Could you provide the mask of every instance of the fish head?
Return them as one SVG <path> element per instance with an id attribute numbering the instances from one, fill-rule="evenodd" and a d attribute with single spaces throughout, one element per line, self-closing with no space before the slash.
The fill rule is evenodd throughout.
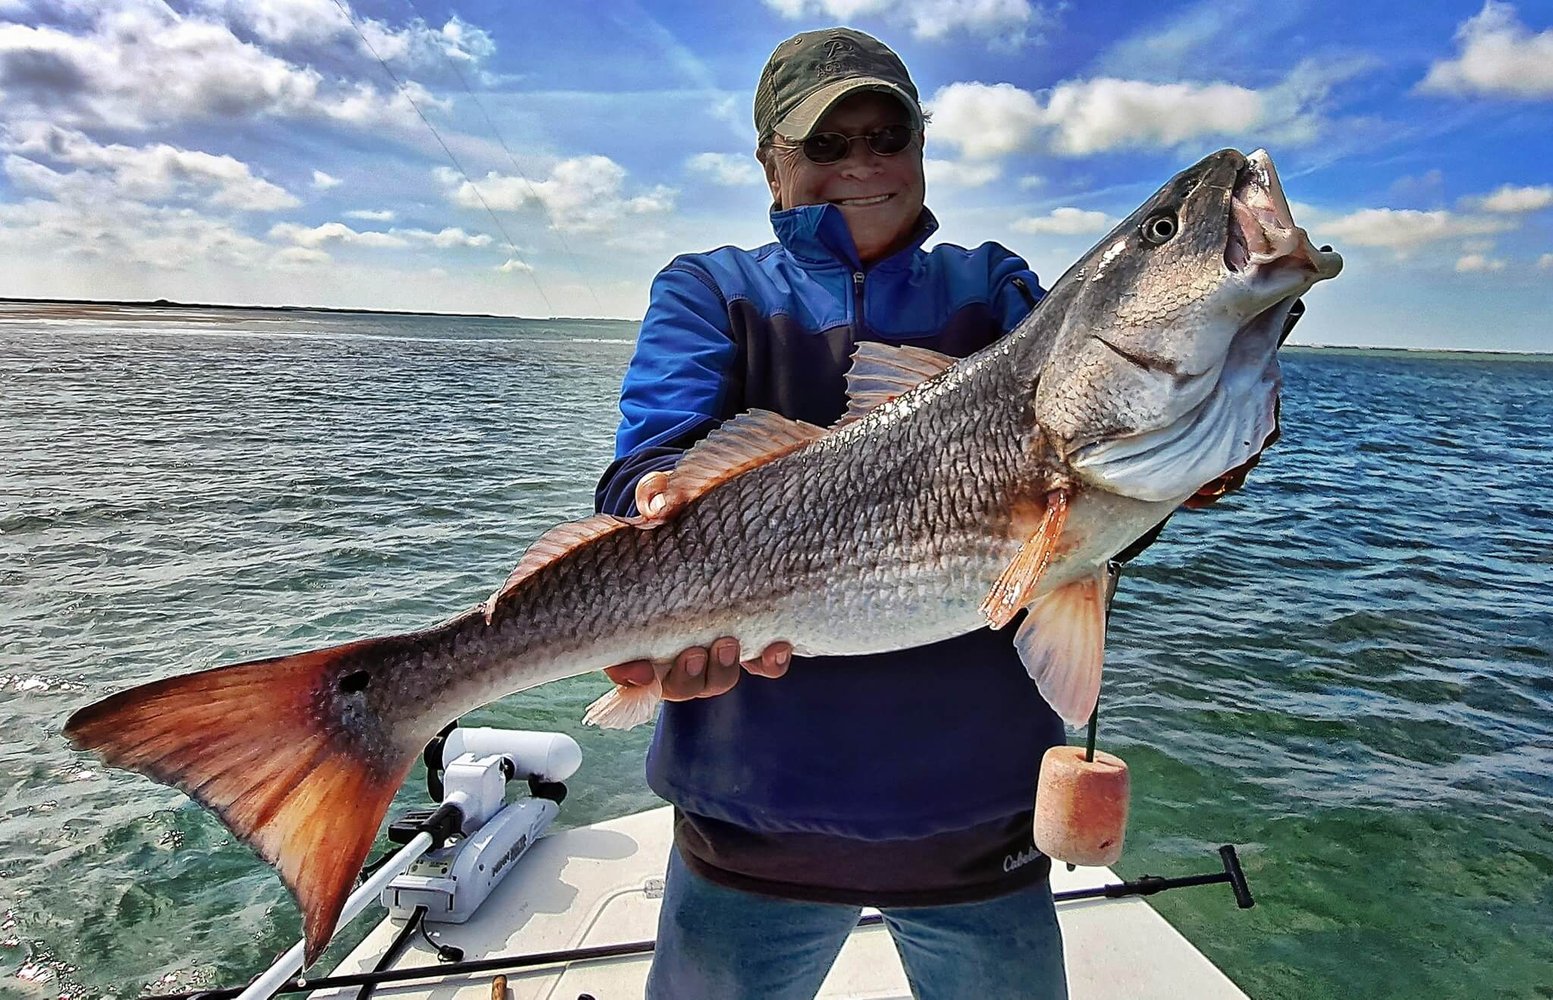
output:
<path id="1" fill-rule="evenodd" d="M 1179 173 L 1068 271 L 1037 310 L 1058 307 L 1064 319 L 1035 361 L 1034 417 L 1070 468 L 1091 485 L 1140 500 L 1178 502 L 1259 454 L 1274 429 L 1280 375 L 1276 356 L 1293 303 L 1317 282 L 1335 276 L 1343 266 L 1339 254 L 1314 247 L 1304 230 L 1295 225 L 1270 157 L 1260 150 L 1248 156 L 1226 148 Z"/>

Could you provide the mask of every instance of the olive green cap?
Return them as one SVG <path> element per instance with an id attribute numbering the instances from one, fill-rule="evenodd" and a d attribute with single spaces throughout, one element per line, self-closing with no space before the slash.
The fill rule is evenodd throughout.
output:
<path id="1" fill-rule="evenodd" d="M 823 116 L 840 100 L 857 91 L 871 90 L 886 93 L 898 99 L 909 112 L 913 128 L 922 128 L 922 115 L 918 93 L 902 61 L 892 50 L 868 34 L 845 27 L 834 27 L 801 33 L 779 44 L 764 67 L 755 92 L 754 121 L 760 145 L 769 142 L 775 133 L 794 140 L 807 139 Z"/>

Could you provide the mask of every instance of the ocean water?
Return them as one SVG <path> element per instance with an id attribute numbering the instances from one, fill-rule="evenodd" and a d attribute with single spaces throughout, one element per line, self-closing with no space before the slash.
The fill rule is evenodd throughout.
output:
<path id="1" fill-rule="evenodd" d="M 119 997 L 244 981 L 298 937 L 298 913 L 275 876 L 183 795 L 70 750 L 59 731 L 71 710 L 126 685 L 230 661 L 423 625 L 486 596 L 541 530 L 590 510 L 592 485 L 611 454 L 615 396 L 635 330 L 629 323 L 170 310 L 0 309 L 0 842 L 0 996 Z M 1101 707 L 1100 744 L 1129 760 L 1135 789 L 1123 876 L 1213 871 L 1218 843 L 1237 843 L 1258 905 L 1240 912 L 1224 887 L 1167 892 L 1153 903 L 1253 997 L 1553 997 L 1553 359 L 1303 350 L 1285 352 L 1284 437 L 1241 493 L 1202 513 L 1184 513 L 1122 579 Z M 577 720 L 605 683 L 581 677 L 516 696 L 477 712 L 472 722 L 569 731 L 585 749 L 561 822 L 583 824 L 656 804 L 640 775 L 648 733 L 584 730 Z M 331 947 L 326 963 L 365 932 L 365 920 Z M 400 797 L 406 807 L 422 800 L 417 774 Z"/>

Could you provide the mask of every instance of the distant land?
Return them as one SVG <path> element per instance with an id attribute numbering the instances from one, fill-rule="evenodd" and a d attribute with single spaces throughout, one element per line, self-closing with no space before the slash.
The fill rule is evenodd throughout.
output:
<path id="1" fill-rule="evenodd" d="M 524 317 L 504 314 L 474 313 L 288 305 L 248 305 L 240 304 L 183 302 L 165 299 L 149 300 L 106 300 L 12 297 L 0 296 L 0 305 L 65 306 L 160 309 L 214 310 L 272 312 L 289 312 L 440 317 L 553 321 L 572 320 L 588 322 L 636 322 L 612 317 Z"/>
<path id="2" fill-rule="evenodd" d="M 417 316 L 530 321 L 573 321 L 578 322 L 635 323 L 639 320 L 610 317 L 526 317 L 507 314 L 449 312 L 286 305 L 242 305 L 226 303 L 192 303 L 165 299 L 149 300 L 113 300 L 0 297 L 0 309 L 8 305 L 46 309 L 57 307 L 90 309 L 95 308 L 286 313 L 315 313 L 353 315 Z M 1482 349 L 1289 343 L 1285 350 L 1299 350 L 1364 353 L 1395 353 L 1419 355 L 1461 355 L 1490 356 L 1502 359 L 1528 358 L 1535 360 L 1553 359 L 1553 352 Z"/>

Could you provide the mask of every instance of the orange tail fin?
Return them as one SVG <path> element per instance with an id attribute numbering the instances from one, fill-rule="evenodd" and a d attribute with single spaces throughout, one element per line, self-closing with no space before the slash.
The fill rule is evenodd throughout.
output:
<path id="1" fill-rule="evenodd" d="M 342 726 L 330 727 L 327 710 L 344 670 L 369 670 L 400 638 L 369 639 L 296 655 L 238 664 L 154 682 L 121 692 L 75 712 L 64 731 L 77 747 L 97 751 L 107 763 L 137 771 L 178 788 L 219 815 L 225 825 L 278 871 L 302 909 L 310 965 L 327 943 L 386 812 L 415 759 L 415 752 L 371 753 Z"/>

